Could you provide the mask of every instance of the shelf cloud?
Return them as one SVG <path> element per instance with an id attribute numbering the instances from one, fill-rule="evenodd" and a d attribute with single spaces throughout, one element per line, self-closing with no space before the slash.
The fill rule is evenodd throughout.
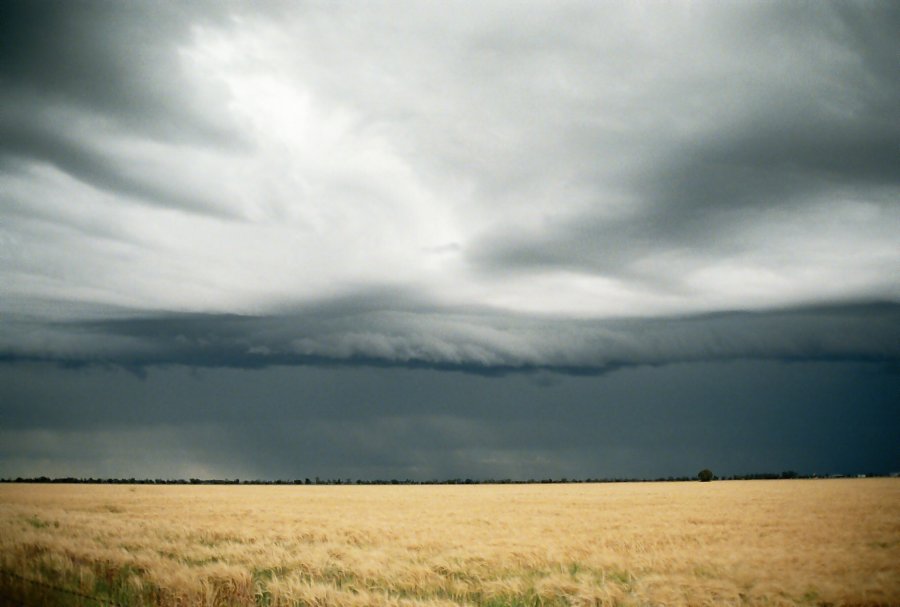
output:
<path id="1" fill-rule="evenodd" d="M 203 314 L 162 315 L 47 324 L 22 318 L 19 323 L 9 322 L 6 343 L 0 343 L 5 360 L 55 362 L 65 365 L 108 364 L 139 370 L 155 365 L 186 365 L 200 367 L 257 368 L 284 365 L 323 366 L 368 366 L 446 369 L 487 375 L 546 370 L 569 374 L 600 374 L 625 366 L 740 360 L 825 361 L 833 360 L 866 361 L 892 365 L 900 358 L 900 305 L 884 303 L 802 308 L 763 312 L 735 312 L 683 317 L 582 320 L 526 317 L 399 306 L 369 307 L 379 298 L 372 296 L 356 302 L 331 302 L 290 315 L 261 317 Z"/>
<path id="2" fill-rule="evenodd" d="M 291 3 L 14 2 L 0 8 L 0 357 L 3 368 L 53 369 L 120 368 L 151 379 L 174 368 L 271 372 L 422 372 L 506 381 L 553 377 L 608 379 L 615 371 L 733 363 L 838 365 L 896 371 L 900 350 L 900 178 L 900 81 L 896 77 L 900 10 L 891 2 L 789 5 L 720 3 L 376 3 L 361 5 Z"/>

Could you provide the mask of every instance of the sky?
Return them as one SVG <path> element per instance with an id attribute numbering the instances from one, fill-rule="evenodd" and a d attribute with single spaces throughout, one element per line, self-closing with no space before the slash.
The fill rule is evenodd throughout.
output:
<path id="1" fill-rule="evenodd" d="M 653 2 L 19 2 L 0 4 L 0 476 L 416 479 L 694 476 L 702 467 L 723 475 L 790 470 L 819 474 L 900 471 L 900 41 L 897 3 Z"/>

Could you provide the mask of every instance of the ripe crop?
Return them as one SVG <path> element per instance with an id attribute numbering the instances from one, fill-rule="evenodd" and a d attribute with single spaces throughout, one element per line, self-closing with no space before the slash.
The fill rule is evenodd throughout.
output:
<path id="1" fill-rule="evenodd" d="M 407 486 L 204 486 L 0 485 L 0 594 L 33 601 L 66 604 L 88 604 L 78 593 L 124 604 L 175 605 L 497 606 L 618 605 L 900 605 L 900 482 L 896 479 L 809 480 L 550 485 Z"/>

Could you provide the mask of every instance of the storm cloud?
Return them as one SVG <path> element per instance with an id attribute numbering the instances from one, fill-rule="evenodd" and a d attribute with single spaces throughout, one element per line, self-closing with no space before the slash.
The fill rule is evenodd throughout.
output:
<path id="1" fill-rule="evenodd" d="M 609 424 L 641 428 L 636 419 L 686 417 L 733 429 L 751 402 L 721 408 L 721 391 L 762 370 L 774 382 L 763 417 L 795 420 L 813 413 L 809 400 L 793 418 L 789 395 L 832 372 L 846 379 L 826 407 L 860 407 L 866 429 L 838 448 L 836 421 L 791 456 L 816 467 L 895 467 L 897 455 L 876 428 L 897 428 L 895 397 L 900 344 L 900 82 L 896 77 L 900 10 L 891 2 L 823 4 L 653 3 L 401 4 L 12 2 L 0 6 L 0 339 L 2 471 L 49 469 L 102 434 L 97 444 L 159 443 L 189 462 L 147 468 L 286 475 L 260 438 L 237 460 L 221 463 L 244 419 L 225 410 L 192 418 L 179 403 L 208 399 L 237 378 L 261 394 L 240 401 L 272 422 L 258 436 L 281 432 L 278 420 L 304 425 L 302 460 L 322 463 L 333 475 L 526 475 L 595 470 L 606 454 L 619 462 L 606 473 L 652 474 L 666 439 L 653 422 L 629 435 L 630 451 L 606 434 L 594 445 L 565 435 L 619 406 Z M 531 436 L 542 419 L 529 413 L 554 385 L 566 385 L 573 412 L 559 431 L 512 448 L 504 435 Z M 396 387 L 378 407 L 404 403 L 402 413 L 380 416 L 359 408 L 380 373 L 395 386 L 427 384 L 415 399 Z M 268 378 L 289 390 L 291 372 L 308 384 L 339 382 L 348 388 L 292 404 L 266 389 Z M 733 432 L 728 440 L 749 446 L 731 469 L 791 463 Z M 118 385 L 131 399 L 171 380 L 172 392 L 145 403 L 157 413 L 129 417 L 127 399 L 110 397 Z M 692 396 L 666 409 L 654 387 L 690 377 Z M 90 389 L 66 406 L 54 405 L 81 373 Z M 635 382 L 612 401 L 585 396 L 624 379 Z M 141 470 L 87 454 L 82 469 Z M 322 407 L 345 412 L 344 429 L 316 417 Z M 189 448 L 190 428 L 206 428 L 213 443 Z M 467 407 L 474 400 L 504 421 L 490 423 Z M 712 438 L 705 455 L 723 457 L 727 441 Z M 849 456 L 871 430 L 869 456 Z M 397 447 L 423 436 L 422 449 Z M 695 465 L 686 450 L 672 460 Z M 358 450 L 339 436 L 356 436 Z"/>
<path id="2" fill-rule="evenodd" d="M 516 374 L 492 377 L 422 369 L 359 367 L 274 367 L 266 369 L 189 369 L 183 366 L 151 368 L 143 378 L 117 368 L 64 369 L 33 363 L 0 367 L 0 396 L 5 404 L 0 419 L 0 475 L 105 475 L 121 477 L 286 478 L 416 479 L 481 478 L 513 479 L 683 476 L 712 465 L 720 475 L 793 469 L 818 474 L 891 471 L 900 465 L 894 438 L 900 425 L 894 398 L 900 386 L 897 375 L 860 363 L 785 363 L 739 361 L 628 368 L 602 377 L 544 374 Z"/>
<path id="3" fill-rule="evenodd" d="M 700 316 L 590 320 L 521 317 L 487 312 L 430 309 L 392 300 L 385 302 L 375 295 L 352 301 L 333 301 L 285 316 L 256 317 L 201 314 L 145 316 L 87 321 L 32 322 L 26 317 L 8 321 L 6 343 L 0 342 L 0 355 L 8 361 L 56 362 L 65 365 L 92 364 L 119 365 L 139 370 L 152 365 L 180 364 L 201 367 L 259 368 L 278 365 L 357 365 L 444 369 L 484 374 L 549 370 L 571 374 L 599 374 L 625 366 L 755 359 L 761 360 L 866 361 L 892 365 L 900 358 L 900 305 L 883 303 L 819 307 L 762 312 L 725 312 Z"/>

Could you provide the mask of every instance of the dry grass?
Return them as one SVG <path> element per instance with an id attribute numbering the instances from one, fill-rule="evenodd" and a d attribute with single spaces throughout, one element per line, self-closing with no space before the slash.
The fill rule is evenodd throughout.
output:
<path id="1" fill-rule="evenodd" d="M 533 605 L 900 605 L 900 482 L 896 478 L 695 483 L 501 486 L 300 487 L 0 485 L 0 567 L 20 575 L 130 604 L 189 605 Z"/>

